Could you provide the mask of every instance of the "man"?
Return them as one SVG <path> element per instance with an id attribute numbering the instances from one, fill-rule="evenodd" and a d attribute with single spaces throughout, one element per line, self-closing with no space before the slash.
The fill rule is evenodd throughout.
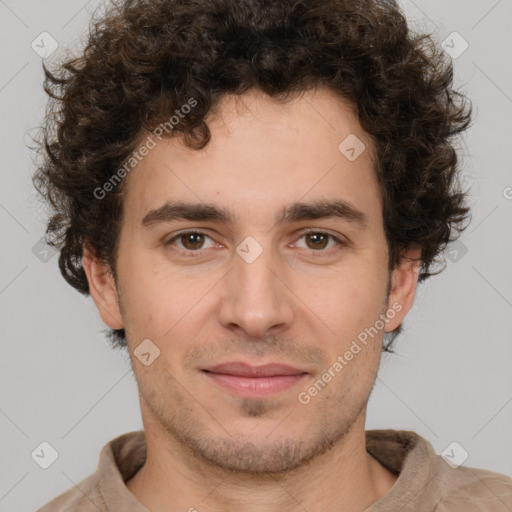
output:
<path id="1" fill-rule="evenodd" d="M 463 229 L 468 213 L 463 194 L 455 187 L 458 168 L 451 138 L 470 126 L 470 110 L 452 88 L 452 69 L 426 36 L 412 36 L 396 3 L 388 0 L 329 0 L 272 2 L 264 0 L 129 0 L 112 8 L 95 26 L 83 55 L 57 72 L 47 72 L 47 88 L 60 115 L 49 117 L 45 140 L 46 162 L 36 173 L 35 183 L 55 209 L 48 231 L 61 251 L 59 265 L 66 280 L 82 293 L 91 295 L 116 347 L 127 347 L 138 386 L 144 431 L 123 434 L 103 447 L 97 472 L 44 507 L 39 511 L 296 511 L 504 511 L 512 509 L 512 479 L 498 473 L 464 466 L 453 467 L 435 453 L 430 443 L 412 431 L 365 431 L 366 406 L 375 382 L 382 350 L 388 350 L 414 300 L 417 281 L 428 278 L 442 249 Z"/>

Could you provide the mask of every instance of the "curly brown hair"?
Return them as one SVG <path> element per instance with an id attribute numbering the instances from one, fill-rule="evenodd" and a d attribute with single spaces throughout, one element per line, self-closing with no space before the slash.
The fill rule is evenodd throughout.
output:
<path id="1" fill-rule="evenodd" d="M 456 238 L 469 218 L 464 192 L 458 188 L 458 157 L 451 138 L 466 129 L 471 123 L 471 104 L 464 95 L 452 89 L 453 67 L 450 58 L 437 46 L 430 34 L 413 34 L 395 0 L 112 0 L 105 14 L 92 20 L 87 43 L 80 57 L 70 58 L 51 71 L 43 64 L 45 74 L 44 89 L 50 97 L 39 144 L 44 161 L 36 170 L 33 183 L 53 209 L 47 230 L 47 242 L 60 250 L 59 268 L 66 281 L 84 295 L 90 292 L 81 261 L 85 243 L 99 259 L 108 262 L 115 276 L 116 249 L 122 213 L 123 183 L 99 200 L 95 194 L 129 158 L 147 132 L 168 121 L 169 116 L 192 98 L 197 102 L 187 115 L 181 117 L 167 136 L 180 131 L 188 147 L 199 150 L 207 145 L 211 135 L 204 118 L 225 94 L 241 94 L 254 87 L 283 102 L 294 93 L 325 86 L 355 106 L 361 126 L 373 139 L 378 159 L 375 171 L 381 187 L 385 233 L 389 249 L 390 270 L 400 261 L 401 250 L 414 246 L 421 247 L 420 281 L 433 274 L 433 268 L 447 244 Z M 124 329 L 108 331 L 114 346 L 126 346 Z M 383 350 L 388 352 L 400 326 Z"/>

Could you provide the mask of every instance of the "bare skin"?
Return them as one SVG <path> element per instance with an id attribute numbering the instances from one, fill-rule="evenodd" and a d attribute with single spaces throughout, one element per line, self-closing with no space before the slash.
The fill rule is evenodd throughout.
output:
<path id="1" fill-rule="evenodd" d="M 184 146 L 179 137 L 159 141 L 131 174 L 126 185 L 115 282 L 107 265 L 85 250 L 83 261 L 92 294 L 104 322 L 114 329 L 124 327 L 138 388 L 148 451 L 146 463 L 126 485 L 139 501 L 153 512 L 206 511 L 288 512 L 302 508 L 310 512 L 329 510 L 361 512 L 387 493 L 398 478 L 365 451 L 365 423 L 367 403 L 378 372 L 384 333 L 396 329 L 412 306 L 418 275 L 418 250 L 409 249 L 400 265 L 389 272 L 379 189 L 372 160 L 372 141 L 346 103 L 326 89 L 318 89 L 296 97 L 290 102 L 280 105 L 261 93 L 250 91 L 238 98 L 226 97 L 208 121 L 212 137 L 206 148 L 196 151 Z M 302 374 L 288 388 L 251 397 L 223 385 L 206 370 L 226 362 L 240 362 L 254 366 L 278 363 L 292 366 Z M 189 220 L 172 216 L 161 206 L 178 201 L 227 209 L 231 219 L 204 218 Z M 291 203 L 335 203 L 351 207 L 338 209 L 341 215 L 313 218 L 312 214 L 276 221 Z M 359 333 L 373 326 L 379 328 L 339 370 L 332 365 L 351 348 Z M 354 134 L 367 148 L 352 162 L 337 147 L 349 134 Z M 142 364 L 134 352 L 146 338 L 161 352 L 149 365 Z M 315 393 L 311 388 L 330 369 L 330 380 Z M 262 253 L 249 263 L 239 246 L 252 255 Z M 179 235 L 185 230 L 193 232 L 192 238 Z"/>

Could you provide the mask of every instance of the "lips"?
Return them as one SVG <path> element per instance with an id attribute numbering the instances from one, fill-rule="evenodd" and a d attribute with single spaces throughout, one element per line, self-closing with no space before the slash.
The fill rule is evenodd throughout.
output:
<path id="1" fill-rule="evenodd" d="M 238 396 L 257 398 L 276 394 L 289 389 L 305 378 L 309 374 L 306 371 L 287 365 L 275 363 L 259 366 L 252 366 L 245 363 L 235 362 L 231 362 L 222 364 L 203 370 L 204 375 L 210 380 L 222 388 Z"/>
<path id="2" fill-rule="evenodd" d="M 304 371 L 287 365 L 279 364 L 269 364 L 261 366 L 253 366 L 243 363 L 230 362 L 218 365 L 207 369 L 206 371 L 213 373 L 236 376 L 243 377 L 271 377 L 287 375 L 298 375 L 308 373 Z"/>

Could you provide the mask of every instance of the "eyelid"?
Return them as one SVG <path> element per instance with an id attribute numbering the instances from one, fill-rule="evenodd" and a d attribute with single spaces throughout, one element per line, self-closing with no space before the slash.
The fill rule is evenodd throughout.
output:
<path id="1" fill-rule="evenodd" d="M 335 239 L 339 240 L 341 242 L 345 241 L 344 240 L 344 236 L 339 233 L 335 233 L 328 229 L 322 228 L 305 228 L 299 231 L 302 237 L 302 235 L 310 233 L 316 233 L 325 234 L 330 236 Z"/>
<path id="2" fill-rule="evenodd" d="M 328 249 L 322 250 L 306 249 L 319 254 L 327 254 L 332 251 L 348 245 L 348 241 L 340 234 L 335 234 L 328 230 L 320 228 L 306 228 L 299 231 L 297 240 L 310 233 L 326 235 L 336 242 L 337 242 L 337 247 L 332 247 Z"/>
<path id="3" fill-rule="evenodd" d="M 178 232 L 178 233 L 174 234 L 168 239 L 164 242 L 164 246 L 170 245 L 176 240 L 180 238 L 181 236 L 192 233 L 195 234 L 204 235 L 204 236 L 209 238 L 213 241 L 214 241 L 212 237 L 207 232 L 202 229 L 196 229 L 190 228 Z M 202 249 L 198 249 L 200 250 L 194 251 L 189 250 L 185 252 L 189 252 L 188 253 L 194 252 L 198 252 Z"/>

